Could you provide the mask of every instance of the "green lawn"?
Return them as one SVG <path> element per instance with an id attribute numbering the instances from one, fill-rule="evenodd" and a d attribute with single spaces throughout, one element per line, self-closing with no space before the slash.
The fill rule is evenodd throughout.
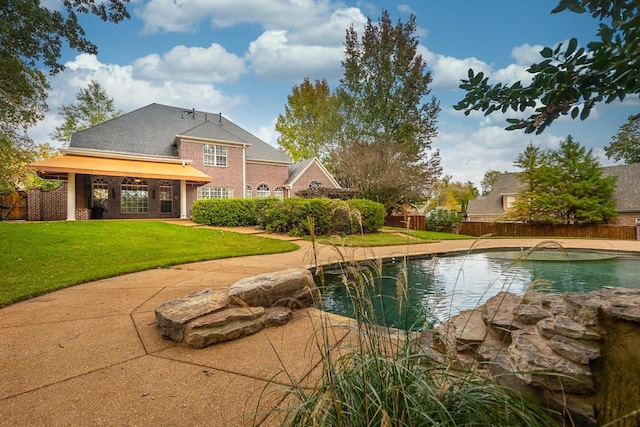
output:
<path id="1" fill-rule="evenodd" d="M 297 249 L 297 245 L 286 241 L 201 228 L 195 228 L 153 221 L 76 221 L 68 222 L 0 223 L 0 307 L 25 299 L 61 288 L 116 275 L 198 261 L 261 254 L 288 252 Z"/>
<path id="2" fill-rule="evenodd" d="M 373 233 L 362 235 L 356 234 L 339 238 L 336 237 L 328 238 L 321 237 L 317 239 L 321 243 L 328 243 L 336 245 L 351 246 L 369 246 L 367 247 L 380 246 L 413 245 L 421 243 L 426 243 L 439 242 L 443 240 L 451 240 L 476 239 L 474 237 L 448 233 L 437 233 L 434 231 L 423 231 L 407 230 L 403 228 L 399 228 L 385 227 L 383 232 L 377 233 Z"/>

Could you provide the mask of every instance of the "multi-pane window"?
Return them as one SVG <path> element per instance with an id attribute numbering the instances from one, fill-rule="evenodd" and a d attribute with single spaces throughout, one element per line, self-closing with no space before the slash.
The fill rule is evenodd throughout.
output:
<path id="1" fill-rule="evenodd" d="M 322 186 L 321 182 L 317 181 L 313 181 L 309 183 L 309 188 L 318 188 Z"/>
<path id="2" fill-rule="evenodd" d="M 266 198 L 270 197 L 270 191 L 269 186 L 263 183 L 258 186 L 256 190 L 256 194 L 257 198 Z"/>
<path id="3" fill-rule="evenodd" d="M 171 182 L 167 181 L 162 181 L 159 183 L 160 201 L 160 213 L 171 213 L 173 210 L 173 186 Z"/>
<path id="4" fill-rule="evenodd" d="M 251 186 L 247 186 L 245 192 L 245 198 L 252 198 L 253 196 L 253 190 Z"/>
<path id="5" fill-rule="evenodd" d="M 108 183 L 103 178 L 97 178 L 92 181 L 91 187 L 92 201 L 92 207 L 98 207 L 105 208 L 107 207 L 108 193 Z"/>
<path id="6" fill-rule="evenodd" d="M 133 178 L 124 178 L 121 185 L 121 213 L 148 213 L 148 183 L 144 180 Z"/>
<path id="7" fill-rule="evenodd" d="M 204 144 L 204 157 L 203 161 L 205 166 L 227 166 L 227 147 L 218 145 L 208 144 Z"/>
<path id="8" fill-rule="evenodd" d="M 283 200 L 284 196 L 284 192 L 282 187 L 276 187 L 274 190 L 274 196 L 279 199 Z"/>
<path id="9" fill-rule="evenodd" d="M 200 187 L 197 191 L 197 198 L 200 199 L 223 198 L 233 198 L 233 188 L 215 187 Z"/>

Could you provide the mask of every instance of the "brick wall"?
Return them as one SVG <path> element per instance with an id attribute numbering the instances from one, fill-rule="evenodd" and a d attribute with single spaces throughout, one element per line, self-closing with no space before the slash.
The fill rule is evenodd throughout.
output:
<path id="1" fill-rule="evenodd" d="M 636 226 L 636 219 L 640 217 L 640 212 L 633 213 L 623 213 L 614 218 L 610 222 L 610 224 L 620 226 Z"/>
<path id="2" fill-rule="evenodd" d="M 54 190 L 44 191 L 40 189 L 35 189 L 29 192 L 28 197 L 28 221 L 42 221 L 65 220 L 67 217 L 67 191 L 68 185 L 65 180 L 59 187 Z"/>
<path id="3" fill-rule="evenodd" d="M 247 185 L 251 186 L 253 197 L 255 197 L 257 187 L 261 184 L 266 184 L 269 188 L 271 196 L 274 196 L 274 189 L 277 187 L 283 187 L 288 178 L 288 166 L 285 164 L 270 164 L 247 161 Z M 284 197 L 289 197 L 285 189 Z"/>
<path id="4" fill-rule="evenodd" d="M 322 187 L 329 188 L 337 188 L 327 176 L 319 165 L 314 161 L 309 168 L 305 172 L 294 184 L 292 188 L 292 198 L 296 192 L 308 189 L 311 182 L 316 181 L 320 183 Z"/>
<path id="5" fill-rule="evenodd" d="M 227 146 L 227 166 L 204 166 L 203 144 L 191 142 L 181 142 L 179 146 L 179 156 L 184 159 L 192 160 L 191 166 L 199 170 L 212 177 L 212 181 L 204 186 L 213 187 L 232 188 L 234 197 L 243 197 L 244 193 L 243 184 L 243 154 L 244 148 L 235 146 Z M 186 201 L 190 210 L 193 202 Z"/>

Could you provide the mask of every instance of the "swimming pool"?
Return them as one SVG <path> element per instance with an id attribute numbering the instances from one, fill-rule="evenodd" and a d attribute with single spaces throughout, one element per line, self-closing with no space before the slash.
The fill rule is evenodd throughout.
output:
<path id="1" fill-rule="evenodd" d="M 383 264 L 381 275 L 370 282 L 367 291 L 374 307 L 376 323 L 409 330 L 420 330 L 443 321 L 463 310 L 474 308 L 503 289 L 521 296 L 533 282 L 538 292 L 588 292 L 606 287 L 640 288 L 640 256 L 618 252 L 541 250 L 525 255 L 525 251 L 500 250 L 414 259 L 408 260 L 406 264 L 406 281 L 409 285 L 402 306 L 398 310 L 397 285 L 399 275 L 403 277 L 404 263 L 397 261 Z M 325 270 L 325 284 L 321 287 L 323 309 L 329 312 L 355 318 L 353 304 L 340 276 L 341 269 Z"/>

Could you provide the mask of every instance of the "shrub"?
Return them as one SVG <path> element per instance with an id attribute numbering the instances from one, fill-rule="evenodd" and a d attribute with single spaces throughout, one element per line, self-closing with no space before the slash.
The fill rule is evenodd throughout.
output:
<path id="1" fill-rule="evenodd" d="M 460 213 L 454 210 L 436 209 L 428 214 L 426 218 L 427 229 L 431 231 L 453 233 L 458 232 L 462 221 Z"/>
<path id="2" fill-rule="evenodd" d="M 256 225 L 258 220 L 257 209 L 257 205 L 254 199 L 203 199 L 195 201 L 192 211 L 192 220 L 197 223 L 207 225 L 233 227 L 238 226 L 252 226 Z"/>
<path id="3" fill-rule="evenodd" d="M 271 232 L 287 233 L 294 236 L 300 236 L 309 235 L 308 217 L 314 218 L 314 234 L 319 235 L 326 234 L 330 227 L 331 218 L 330 209 L 330 199 L 312 199 L 290 198 L 279 201 L 269 208 L 264 211 L 264 229 Z"/>
<path id="4" fill-rule="evenodd" d="M 352 199 L 347 201 L 351 208 L 360 212 L 360 214 L 362 221 L 362 232 L 367 233 L 375 232 L 382 228 L 384 224 L 385 209 L 383 204 L 373 201 L 365 199 Z M 358 228 L 355 232 L 361 232 Z"/>

